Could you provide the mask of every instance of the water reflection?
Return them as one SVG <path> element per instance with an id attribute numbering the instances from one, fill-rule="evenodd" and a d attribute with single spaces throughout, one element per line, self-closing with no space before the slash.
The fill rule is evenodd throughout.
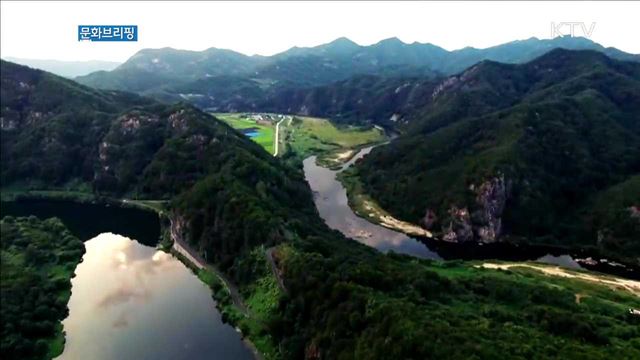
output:
<path id="1" fill-rule="evenodd" d="M 84 243 L 87 251 L 76 270 L 77 275 L 72 281 L 72 295 L 69 302 L 70 315 L 63 323 L 66 334 L 65 350 L 59 359 L 253 359 L 251 351 L 243 344 L 238 333 L 230 326 L 222 323 L 209 290 L 181 263 L 171 255 L 140 244 L 128 238 L 110 233 L 103 233 Z"/>
<path id="2" fill-rule="evenodd" d="M 336 178 L 337 172 L 317 165 L 315 155 L 304 160 L 303 165 L 306 178 L 314 194 L 314 201 L 321 216 L 330 228 L 338 230 L 346 236 L 385 252 L 391 250 L 398 253 L 402 253 L 423 258 L 439 259 L 438 254 L 432 251 L 422 243 L 406 235 L 372 223 L 356 215 L 348 205 L 346 190 Z M 371 148 L 363 149 L 342 168 L 345 169 L 360 158 L 370 152 Z"/>

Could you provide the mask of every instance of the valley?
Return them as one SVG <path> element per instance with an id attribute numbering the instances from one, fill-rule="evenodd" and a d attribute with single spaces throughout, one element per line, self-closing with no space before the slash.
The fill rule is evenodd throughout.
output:
<path id="1" fill-rule="evenodd" d="M 260 145 L 267 151 L 277 156 L 287 156 L 302 159 L 310 155 L 323 155 L 321 160 L 329 166 L 338 166 L 350 158 L 349 154 L 354 154 L 357 149 L 370 145 L 386 141 L 384 129 L 378 127 L 346 126 L 336 126 L 327 119 L 290 115 L 263 113 L 214 113 L 215 116 L 241 132 Z M 279 149 L 275 154 L 277 140 Z M 279 136 L 276 141 L 276 132 Z"/>

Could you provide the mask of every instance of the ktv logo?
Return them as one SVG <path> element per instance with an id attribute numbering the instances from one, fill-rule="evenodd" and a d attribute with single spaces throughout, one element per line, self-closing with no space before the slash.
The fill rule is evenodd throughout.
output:
<path id="1" fill-rule="evenodd" d="M 558 23 L 552 22 L 551 25 L 551 38 L 558 37 L 567 36 L 567 35 L 572 37 L 581 36 L 588 38 L 590 38 L 592 35 L 596 25 L 596 22 L 591 23 L 588 28 L 584 22 L 562 22 Z"/>

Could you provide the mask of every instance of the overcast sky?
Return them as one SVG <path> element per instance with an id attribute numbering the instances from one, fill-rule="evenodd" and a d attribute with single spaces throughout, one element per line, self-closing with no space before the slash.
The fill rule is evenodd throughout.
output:
<path id="1" fill-rule="evenodd" d="M 595 21 L 591 39 L 605 46 L 612 46 L 631 53 L 640 53 L 640 2 L 583 2 L 541 2 L 521 3 L 493 2 L 489 3 L 469 2 L 352 2 L 258 2 L 82 2 L 16 2 L 3 0 L 0 4 L 1 23 L 1 56 L 43 59 L 74 60 L 109 60 L 122 62 L 142 48 L 172 47 L 181 49 L 202 50 L 210 47 L 227 48 L 247 54 L 271 55 L 294 46 L 314 46 L 344 36 L 362 45 L 368 45 L 395 36 L 406 42 L 429 42 L 451 50 L 469 46 L 482 48 L 529 37 L 551 38 L 551 22 L 583 22 L 588 30 Z M 77 25 L 109 25 L 130 24 L 139 26 L 139 41 L 134 43 L 118 42 L 77 42 Z M 576 26 L 576 35 L 582 35 L 582 29 Z"/>

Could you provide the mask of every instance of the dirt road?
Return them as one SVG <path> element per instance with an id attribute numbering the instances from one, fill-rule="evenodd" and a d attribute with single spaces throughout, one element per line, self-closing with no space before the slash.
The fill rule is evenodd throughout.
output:
<path id="1" fill-rule="evenodd" d="M 174 233 L 174 227 L 171 225 L 171 235 L 173 242 L 173 249 L 180 254 L 184 256 L 199 269 L 205 269 L 217 275 L 224 283 L 228 289 L 234 305 L 246 316 L 250 316 L 249 310 L 245 304 L 236 286 L 222 273 L 213 266 L 207 263 L 200 255 L 181 239 L 181 237 Z"/>
<path id="2" fill-rule="evenodd" d="M 489 263 L 485 263 L 480 266 L 482 267 L 492 269 L 508 269 L 512 267 L 523 267 L 535 269 L 547 275 L 578 279 L 590 282 L 598 283 L 615 289 L 623 289 L 630 292 L 640 298 L 640 281 L 631 280 L 605 275 L 595 275 L 572 271 L 561 267 L 540 265 L 521 263 L 505 264 Z"/>

